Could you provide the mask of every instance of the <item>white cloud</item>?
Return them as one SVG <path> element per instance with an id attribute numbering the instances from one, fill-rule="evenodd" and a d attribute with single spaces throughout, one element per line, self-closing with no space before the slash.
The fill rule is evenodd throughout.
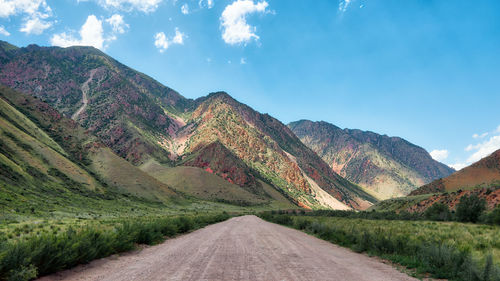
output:
<path id="1" fill-rule="evenodd" d="M 430 152 L 431 157 L 435 160 L 440 162 L 448 158 L 449 153 L 448 150 L 434 150 Z"/>
<path id="2" fill-rule="evenodd" d="M 200 8 L 205 8 L 205 7 L 209 9 L 213 8 L 214 4 L 214 0 L 199 0 L 198 4 Z"/>
<path id="3" fill-rule="evenodd" d="M 340 12 L 345 12 L 349 6 L 351 4 L 352 0 L 342 0 L 339 2 L 339 6 L 338 8 Z"/>
<path id="4" fill-rule="evenodd" d="M 245 58 L 241 58 L 240 60 L 240 64 L 246 64 L 246 59 Z"/>
<path id="5" fill-rule="evenodd" d="M 5 18 L 13 15 L 26 14 L 30 16 L 34 16 L 37 14 L 49 15 L 51 13 L 51 9 L 47 4 L 45 0 L 0 0 L 0 17 Z"/>
<path id="6" fill-rule="evenodd" d="M 244 43 L 247 43 L 253 39 L 257 40 L 260 38 L 256 33 L 256 27 L 249 25 L 246 21 L 246 16 L 253 13 L 265 13 L 268 6 L 266 1 L 259 2 L 256 4 L 251 0 L 238 0 L 227 6 L 226 6 L 220 18 L 223 40 L 228 44 L 232 45 Z"/>
<path id="7" fill-rule="evenodd" d="M 125 30 L 130 26 L 124 21 L 122 16 L 118 14 L 115 14 L 110 17 L 111 18 L 106 19 L 106 22 L 111 25 L 112 28 L 114 33 L 121 34 L 125 33 Z"/>
<path id="8" fill-rule="evenodd" d="M 455 164 L 449 165 L 457 170 L 470 165 L 488 156 L 494 152 L 500 149 L 500 126 L 492 131 L 480 134 L 473 134 L 471 137 L 480 143 L 473 144 L 469 144 L 465 149 L 466 152 L 468 152 L 468 156 L 465 161 L 461 160 Z"/>
<path id="9" fill-rule="evenodd" d="M 482 138 L 486 137 L 489 133 L 487 131 L 486 133 L 480 134 L 473 134 L 472 138 L 473 137 L 475 139 Z"/>
<path id="10" fill-rule="evenodd" d="M 158 48 L 161 53 L 168 49 L 171 45 L 175 44 L 182 45 L 184 44 L 184 39 L 186 36 L 184 33 L 180 32 L 178 28 L 176 26 L 175 32 L 175 36 L 171 39 L 167 38 L 164 32 L 160 32 L 155 34 L 155 47 Z"/>
<path id="11" fill-rule="evenodd" d="M 160 33 L 156 33 L 155 38 L 155 43 L 154 43 L 156 47 L 157 48 L 161 51 L 159 52 L 164 52 L 169 47 L 169 43 L 164 32 L 158 32 Z"/>
<path id="12" fill-rule="evenodd" d="M 110 9 L 116 9 L 128 12 L 137 11 L 147 13 L 154 12 L 163 1 L 164 0 L 96 0 L 98 4 L 105 8 Z"/>
<path id="13" fill-rule="evenodd" d="M 175 35 L 172 41 L 174 44 L 178 44 L 183 45 L 184 41 L 185 35 L 184 33 L 180 32 L 178 28 L 176 28 L 175 31 Z"/>
<path id="14" fill-rule="evenodd" d="M 181 6 L 181 10 L 182 14 L 186 15 L 189 14 L 189 8 L 188 4 L 184 3 L 186 4 L 184 4 Z"/>
<path id="15" fill-rule="evenodd" d="M 461 170 L 462 169 L 467 166 L 468 166 L 468 164 L 462 163 L 456 163 L 454 164 L 448 165 L 453 168 L 457 171 Z"/>
<path id="16" fill-rule="evenodd" d="M 0 18 L 7 18 L 11 16 L 24 15 L 22 27 L 21 26 L 20 31 L 29 34 L 35 34 L 39 35 L 46 29 L 52 26 L 52 22 L 46 20 L 52 15 L 52 10 L 45 0 L 0 0 Z"/>
<path id="17" fill-rule="evenodd" d="M 103 33 L 102 21 L 98 19 L 93 15 L 89 15 L 86 21 L 81 28 L 79 32 L 80 40 L 71 35 L 64 32 L 62 33 L 53 35 L 50 40 L 52 45 L 55 46 L 66 47 L 78 45 L 81 46 L 92 46 L 99 49 L 104 49 L 104 43 L 105 41 Z"/>
<path id="18" fill-rule="evenodd" d="M 485 157 L 489 155 L 500 148 L 500 135 L 496 135 L 489 138 L 488 140 L 478 144 L 474 145 L 469 145 L 466 149 L 466 151 L 475 151 L 469 157 L 467 160 L 468 163 L 472 163 L 476 162 Z"/>
<path id="19" fill-rule="evenodd" d="M 31 19 L 27 20 L 22 26 L 20 30 L 20 31 L 25 33 L 28 34 L 32 34 L 39 35 L 43 33 L 43 31 L 51 27 L 52 26 L 52 22 L 45 21 L 36 16 Z"/>
<path id="20" fill-rule="evenodd" d="M 5 26 L 0 26 L 0 35 L 9 36 L 10 36 L 10 33 L 3 27 Z"/>

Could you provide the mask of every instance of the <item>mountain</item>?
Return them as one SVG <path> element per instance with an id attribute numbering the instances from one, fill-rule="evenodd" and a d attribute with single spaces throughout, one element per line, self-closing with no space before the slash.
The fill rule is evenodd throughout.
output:
<path id="1" fill-rule="evenodd" d="M 205 186 L 205 182 L 215 182 L 213 174 L 235 187 L 259 198 L 277 198 L 275 192 L 300 206 L 311 208 L 322 207 L 346 209 L 350 208 L 363 209 L 376 202 L 375 198 L 356 185 L 343 178 L 330 169 L 326 163 L 302 143 L 285 125 L 268 115 L 259 113 L 222 92 L 215 93 L 193 100 L 184 98 L 180 94 L 145 75 L 128 68 L 100 51 L 90 47 L 71 47 L 67 48 L 30 46 L 23 48 L 17 48 L 5 42 L 0 42 L 0 83 L 43 100 L 64 115 L 73 119 L 115 153 L 161 182 L 170 186 L 177 184 L 178 190 L 188 196 L 226 200 L 215 187 L 220 185 Z M 187 188 L 182 188 L 176 178 L 184 175 L 193 175 L 185 178 Z"/>
<path id="2" fill-rule="evenodd" d="M 373 132 L 340 128 L 326 122 L 314 122 L 307 120 L 296 121 L 287 125 L 300 139 L 306 145 L 317 153 L 337 173 L 349 180 L 364 187 L 379 199 L 385 199 L 406 195 L 420 186 L 433 180 L 450 175 L 454 170 L 445 165 L 434 160 L 424 149 L 398 137 L 389 137 L 385 135 L 380 135 Z"/>
<path id="3" fill-rule="evenodd" d="M 32 212 L 40 209 L 62 212 L 69 212 L 94 206 L 98 209 L 116 206 L 127 207 L 142 205 L 144 201 L 150 204 L 166 204 L 178 196 L 172 189 L 116 155 L 96 138 L 87 132 L 76 123 L 65 117 L 45 103 L 39 100 L 0 85 L 0 183 L 2 187 L 0 191 L 1 205 L 8 207 L 6 213 L 32 208 Z M 105 205 L 101 202 L 114 202 Z"/>
<path id="4" fill-rule="evenodd" d="M 495 185 L 500 185 L 500 149 L 490 155 L 471 165 L 460 170 L 445 178 L 439 179 L 423 186 L 409 194 L 411 195 L 417 195 L 452 191 L 463 190 L 468 190 L 489 187 Z"/>
<path id="5" fill-rule="evenodd" d="M 344 179 L 335 173 L 312 151 L 308 148 L 283 124 L 269 115 L 259 113 L 247 106 L 238 102 L 224 92 L 217 92 L 196 100 L 190 118 L 186 120 L 186 125 L 177 133 L 187 139 L 181 160 L 182 165 L 192 165 L 206 168 L 221 176 L 239 184 L 255 188 L 255 179 L 260 178 L 277 187 L 302 206 L 321 206 L 335 208 L 350 208 L 363 209 L 370 205 L 375 200 L 357 186 Z"/>
<path id="6" fill-rule="evenodd" d="M 397 198 L 383 201 L 372 207 L 374 209 L 388 211 L 396 211 L 423 212 L 429 207 L 436 203 L 440 203 L 448 205 L 450 209 L 455 209 L 460 200 L 464 196 L 469 196 L 474 194 L 486 201 L 488 210 L 494 209 L 500 202 L 500 149 L 490 155 L 471 165 L 444 178 L 436 180 L 417 189 L 410 193 L 408 197 Z"/>
<path id="7" fill-rule="evenodd" d="M 169 131 L 176 127 L 176 121 L 171 119 L 166 112 L 170 111 L 183 112 L 183 107 L 190 102 L 171 89 L 163 86 L 152 79 L 125 66 L 93 47 L 49 48 L 32 45 L 25 48 L 15 48 L 5 42 L 0 45 L 0 83 L 19 91 L 42 99 L 67 117 L 71 117 L 95 135 L 120 156 L 135 164 L 152 157 L 161 162 L 169 162 L 170 152 L 164 146 Z"/>

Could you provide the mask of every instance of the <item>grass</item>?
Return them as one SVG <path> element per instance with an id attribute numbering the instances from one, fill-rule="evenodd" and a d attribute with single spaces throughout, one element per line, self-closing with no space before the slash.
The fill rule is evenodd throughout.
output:
<path id="1" fill-rule="evenodd" d="M 268 212 L 261 214 L 261 217 L 269 221 L 288 226 L 316 235 L 320 238 L 342 246 L 348 247 L 358 252 L 365 252 L 371 255 L 376 255 L 407 267 L 414 270 L 417 275 L 430 274 L 434 277 L 455 280 L 500 280 L 500 226 L 469 224 L 450 222 L 379 220 L 356 219 L 339 217 L 316 217 L 282 214 L 273 214 Z"/>
<path id="2" fill-rule="evenodd" d="M 143 244 L 152 245 L 160 242 L 167 238 L 225 220 L 229 218 L 227 212 L 209 215 L 188 215 L 173 217 L 156 216 L 141 218 L 96 221 L 80 224 L 70 224 L 54 226 L 54 224 L 45 223 L 35 226 L 26 224 L 13 230 L 17 233 L 25 232 L 26 234 L 14 239 L 0 240 L 5 242 L 0 243 L 0 280 L 30 280 L 34 278 L 52 273 L 100 258 L 134 249 L 136 244 Z"/>
<path id="3" fill-rule="evenodd" d="M 258 194 L 250 192 L 246 189 L 229 182 L 214 174 L 208 172 L 200 168 L 187 166 L 169 167 L 164 166 L 152 160 L 141 166 L 141 168 L 161 182 L 167 183 L 175 190 L 185 195 L 205 200 L 220 202 L 243 206 L 250 206 L 267 205 L 272 208 L 288 209 L 295 207 L 280 193 L 263 181 L 257 180 L 263 190 L 262 194 Z"/>

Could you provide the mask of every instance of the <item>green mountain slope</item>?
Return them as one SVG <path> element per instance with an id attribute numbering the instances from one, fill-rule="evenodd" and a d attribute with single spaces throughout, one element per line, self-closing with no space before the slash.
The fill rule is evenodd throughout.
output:
<path id="1" fill-rule="evenodd" d="M 73 117 L 84 127 L 97 136 L 118 155 L 134 163 L 140 163 L 151 157 L 161 162 L 169 162 L 170 151 L 163 145 L 169 138 L 168 131 L 176 127 L 176 122 L 169 117 L 168 111 L 183 113 L 183 108 L 190 102 L 174 91 L 162 85 L 150 78 L 123 65 L 95 48 L 87 47 L 76 47 L 66 48 L 30 46 L 23 48 L 5 47 L 7 43 L 3 42 L 0 46 L 0 70 L 0 83 L 20 91 L 42 99 L 67 117 Z M 89 103 L 83 108 L 83 95 L 85 91 Z"/>
<path id="2" fill-rule="evenodd" d="M 141 201 L 146 200 L 152 204 L 163 204 L 169 202 L 171 198 L 177 196 L 168 186 L 158 181 L 121 158 L 115 155 L 73 121 L 66 118 L 46 104 L 37 99 L 19 93 L 0 85 L 0 186 L 1 204 L 6 212 L 26 212 L 26 209 L 67 212 L 75 212 L 79 210 L 110 208 L 115 204 L 124 207 L 142 205 Z M 113 173 L 125 170 L 132 174 L 135 182 L 130 181 L 131 177 L 116 177 Z M 113 165 L 104 165 L 98 160 L 104 157 L 114 159 Z M 106 200 L 112 200 L 114 204 L 102 204 Z"/>
<path id="3" fill-rule="evenodd" d="M 422 185 L 438 178 L 444 177 L 452 173 L 453 169 L 432 159 L 430 155 L 423 149 L 400 138 L 383 136 L 372 132 L 364 132 L 359 130 L 341 129 L 331 124 L 324 122 L 314 122 L 306 120 L 301 120 L 288 125 L 293 132 L 309 147 L 325 160 L 334 171 L 349 180 L 367 188 L 372 194 L 381 199 L 403 196 Z"/>

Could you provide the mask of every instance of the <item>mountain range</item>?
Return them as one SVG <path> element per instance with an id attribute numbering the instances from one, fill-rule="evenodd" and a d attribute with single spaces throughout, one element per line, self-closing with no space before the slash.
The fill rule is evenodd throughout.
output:
<path id="1" fill-rule="evenodd" d="M 421 186 L 430 182 L 447 176 L 455 171 L 451 168 L 434 160 L 426 150 L 398 137 L 390 137 L 367 131 L 348 129 L 342 129 L 326 122 L 313 122 L 306 119 L 288 124 L 291 130 L 299 137 L 301 141 L 318 154 L 335 172 L 349 180 L 367 189 L 371 194 L 380 199 L 385 199 L 404 196 Z"/>
<path id="2" fill-rule="evenodd" d="M 453 173 L 453 169 L 433 160 L 425 150 L 400 138 L 383 136 L 370 132 L 342 129 L 323 122 L 300 121 L 285 125 L 268 114 L 260 113 L 234 99 L 226 92 L 217 92 L 195 99 L 189 99 L 149 77 L 124 65 L 93 47 L 42 47 L 35 45 L 19 48 L 1 40 L 0 45 L 0 80 L 3 103 L 17 112 L 15 118 L 5 119 L 7 123 L 19 124 L 17 117 L 37 125 L 31 129 L 49 136 L 44 144 L 57 152 L 72 163 L 60 162 L 63 167 L 76 166 L 73 171 L 61 170 L 56 162 L 39 169 L 48 179 L 61 182 L 48 173 L 49 169 L 59 175 L 66 175 L 74 182 L 85 181 L 71 174 L 88 175 L 85 186 L 104 193 L 114 190 L 119 193 L 168 203 L 173 198 L 193 198 L 245 206 L 280 203 L 282 207 L 295 205 L 306 208 L 366 209 L 381 199 L 405 195 L 419 186 Z M 31 164 L 28 158 L 19 158 L 16 163 L 8 162 L 8 166 L 35 183 L 37 178 L 27 174 Z M 14 140 L 3 133 L 1 140 L 16 150 L 14 155 L 28 155 Z M 1 151 L 5 158 L 11 158 L 13 152 Z M 15 139 L 25 139 L 24 135 L 15 131 Z M 22 126 L 16 126 L 22 132 L 31 132 Z M 33 139 L 39 142 L 39 136 L 31 133 Z"/>
<path id="3" fill-rule="evenodd" d="M 204 170 L 200 175 L 214 174 L 231 184 L 258 196 L 266 196 L 265 186 L 270 185 L 297 205 L 310 208 L 319 207 L 364 209 L 376 202 L 375 198 L 356 185 L 336 174 L 324 161 L 308 148 L 283 124 L 269 115 L 259 113 L 247 106 L 238 102 L 225 93 L 219 92 L 194 100 L 184 98 L 180 94 L 148 77 L 125 66 L 98 50 L 90 47 L 72 47 L 68 48 L 29 46 L 21 49 L 2 41 L 0 45 L 0 82 L 8 87 L 40 99 L 68 118 L 70 117 L 115 153 L 158 180 L 168 185 L 170 180 L 163 175 L 171 173 L 173 168 L 181 174 L 190 166 Z M 197 187 L 184 192 L 195 197 L 201 187 Z"/>

